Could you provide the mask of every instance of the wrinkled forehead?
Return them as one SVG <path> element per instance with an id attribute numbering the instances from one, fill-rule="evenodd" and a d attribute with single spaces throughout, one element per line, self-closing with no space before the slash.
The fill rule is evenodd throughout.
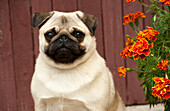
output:
<path id="1" fill-rule="evenodd" d="M 60 30 L 66 28 L 66 29 L 74 26 L 77 27 L 79 27 L 81 29 L 85 28 L 86 26 L 79 17 L 80 16 L 84 16 L 80 14 L 82 13 L 75 13 L 77 12 L 71 13 L 66 13 L 54 11 L 54 13 L 50 19 L 42 26 L 40 30 L 44 32 L 47 30 L 51 29 L 55 27 L 55 28 L 59 28 Z"/>

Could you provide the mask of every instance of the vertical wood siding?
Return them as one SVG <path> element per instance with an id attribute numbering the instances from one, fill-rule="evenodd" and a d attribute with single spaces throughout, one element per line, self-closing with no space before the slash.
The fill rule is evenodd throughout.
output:
<path id="1" fill-rule="evenodd" d="M 105 58 L 108 66 L 112 72 L 115 84 L 116 87 L 121 96 L 125 102 L 126 104 L 127 98 L 126 83 L 126 79 L 124 78 L 120 78 L 118 73 L 117 72 L 117 68 L 125 65 L 124 59 L 121 59 L 120 54 L 120 53 L 123 48 L 123 34 L 122 17 L 122 4 L 121 0 L 103 0 L 102 2 L 103 12 L 102 10 L 103 16 L 103 22 L 104 38 L 105 54 Z"/>
<path id="2" fill-rule="evenodd" d="M 0 7 L 0 43 L 0 111 L 3 111 L 8 110 L 12 111 L 12 109 L 15 111 L 17 110 L 17 106 L 16 101 L 17 98 L 16 93 L 16 86 L 14 64 L 13 59 L 13 46 L 11 33 L 10 18 L 10 12 L 9 5 L 7 0 L 1 0 Z"/>
<path id="3" fill-rule="evenodd" d="M 126 87 L 128 92 L 127 93 L 127 104 L 131 104 L 131 103 L 135 104 L 139 104 L 144 102 L 145 100 L 144 93 L 141 86 L 140 87 L 141 82 L 139 81 L 138 81 L 137 77 L 136 72 L 128 72 L 127 75 L 127 83 Z M 129 4 L 124 0 L 123 3 L 123 11 L 124 15 L 131 13 L 134 13 L 138 11 L 142 12 L 143 8 L 138 1 Z M 130 35 L 131 37 L 135 37 L 136 35 L 136 34 L 129 25 L 125 25 L 124 28 L 124 33 Z M 137 66 L 131 59 L 127 58 L 126 65 L 128 67 L 136 69 Z M 143 22 L 141 19 L 139 25 L 140 29 L 143 29 Z M 124 34 L 124 36 L 126 42 L 126 38 Z"/>
<path id="4" fill-rule="evenodd" d="M 35 60 L 38 54 L 38 28 L 33 29 L 31 25 L 32 23 L 32 14 L 35 12 L 46 12 L 54 10 L 61 11 L 74 11 L 78 10 L 95 15 L 98 19 L 98 26 L 95 34 L 97 41 L 97 49 L 101 56 L 105 58 L 107 65 L 113 74 L 113 77 L 116 87 L 124 101 L 127 105 L 138 104 L 142 104 L 146 103 L 144 93 L 142 89 L 141 82 L 137 78 L 137 74 L 133 72 L 128 73 L 127 78 L 120 78 L 117 69 L 120 66 L 124 66 L 134 68 L 136 68 L 136 64 L 131 60 L 125 60 L 120 57 L 120 53 L 125 45 L 126 38 L 124 34 L 128 34 L 132 36 L 136 35 L 128 25 L 124 26 L 122 24 L 122 19 L 124 15 L 130 13 L 134 13 L 137 11 L 146 11 L 146 9 L 140 5 L 138 1 L 130 4 L 126 3 L 125 0 L 60 0 L 1 0 L 0 5 L 0 111 L 33 111 L 33 102 L 30 91 L 30 85 L 31 79 L 34 69 Z M 149 20 L 150 16 L 148 15 L 144 21 L 140 20 L 140 26 L 142 30 L 145 25 L 149 25 Z M 147 3 L 149 1 L 143 0 Z"/>
<path id="5" fill-rule="evenodd" d="M 31 18 L 29 1 L 27 0 L 9 0 L 10 15 L 11 23 L 11 29 L 13 49 L 13 58 L 15 73 L 14 71 L 15 76 L 16 90 L 17 103 L 17 107 L 18 111 L 28 111 L 33 110 L 33 105 L 31 97 L 30 88 L 30 83 L 33 71 L 34 64 L 33 49 L 32 31 L 31 24 Z"/>

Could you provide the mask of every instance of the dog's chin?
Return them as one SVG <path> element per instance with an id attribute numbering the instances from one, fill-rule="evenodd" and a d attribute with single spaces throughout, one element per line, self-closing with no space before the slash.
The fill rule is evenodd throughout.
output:
<path id="1" fill-rule="evenodd" d="M 50 54 L 47 52 L 46 55 L 51 58 L 54 62 L 59 63 L 67 64 L 68 63 L 73 63 L 75 60 L 84 55 L 84 51 L 80 51 L 80 53 L 73 53 L 75 52 L 67 48 L 63 47 L 63 48 L 58 49 L 54 52 L 56 53 Z"/>

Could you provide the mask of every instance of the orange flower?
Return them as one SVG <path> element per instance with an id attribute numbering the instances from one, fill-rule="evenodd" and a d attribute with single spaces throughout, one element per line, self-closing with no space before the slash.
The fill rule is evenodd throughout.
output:
<path id="1" fill-rule="evenodd" d="M 129 2 L 134 2 L 136 0 L 126 0 L 126 2 L 131 3 Z"/>
<path id="2" fill-rule="evenodd" d="M 157 69 L 163 70 L 164 69 L 168 69 L 168 65 L 170 65 L 170 62 L 167 60 L 161 60 L 161 62 L 158 62 L 157 67 Z"/>
<path id="3" fill-rule="evenodd" d="M 123 66 L 118 68 L 117 68 L 120 75 L 118 76 L 122 77 L 120 76 L 126 77 L 126 73 L 127 71 L 125 67 Z"/>
<path id="4" fill-rule="evenodd" d="M 170 6 L 170 0 L 166 0 L 164 3 L 165 5 Z"/>
<path id="5" fill-rule="evenodd" d="M 144 13 L 138 11 L 134 14 L 134 18 L 139 20 L 139 19 L 147 17 L 144 15 Z"/>
<path id="6" fill-rule="evenodd" d="M 167 0 L 160 0 L 160 2 L 165 2 Z"/>
<path id="7" fill-rule="evenodd" d="M 131 22 L 134 22 L 135 21 L 134 16 L 134 14 L 132 13 L 130 14 L 129 14 L 123 17 L 123 25 L 128 24 Z"/>
<path id="8" fill-rule="evenodd" d="M 127 56 L 131 57 L 134 56 L 134 60 L 138 60 L 140 57 L 142 61 L 143 59 L 147 58 L 145 57 L 149 55 L 151 51 L 150 52 L 150 48 L 153 48 L 153 43 L 148 43 L 148 41 L 144 38 L 140 38 L 142 39 L 137 40 L 135 44 L 133 41 L 133 38 L 132 40 L 130 39 L 127 40 L 126 45 L 127 47 L 122 50 L 120 54 L 122 59 L 124 57 L 126 60 Z"/>
<path id="9" fill-rule="evenodd" d="M 160 0 L 160 2 L 164 2 L 164 5 L 170 6 L 170 0 Z"/>
<path id="10" fill-rule="evenodd" d="M 136 37 L 137 39 L 146 38 L 149 40 L 153 39 L 152 40 L 154 41 L 158 38 L 154 36 L 156 36 L 160 33 L 159 32 L 155 30 L 154 31 L 152 27 L 149 27 L 149 28 L 139 32 L 138 35 L 140 35 Z"/>
<path id="11" fill-rule="evenodd" d="M 153 48 L 153 43 L 151 43 L 149 44 L 147 40 L 143 38 L 139 39 L 141 40 L 137 40 L 132 49 L 133 52 L 135 52 L 137 53 L 134 53 L 135 59 L 134 57 L 135 60 L 139 59 L 139 56 L 143 61 L 143 59 L 147 58 L 145 57 L 149 55 L 151 51 L 150 52 L 150 48 Z"/>
<path id="12" fill-rule="evenodd" d="M 124 57 L 126 59 L 128 55 L 129 51 L 129 49 L 128 48 L 124 48 L 121 52 L 120 54 L 122 59 Z"/>
<path id="13" fill-rule="evenodd" d="M 128 14 L 127 15 L 123 17 L 123 25 L 128 24 L 135 21 L 136 19 L 140 20 L 138 19 L 143 18 L 147 17 L 144 15 L 145 14 L 138 11 L 136 13 L 132 13 Z"/>
<path id="14" fill-rule="evenodd" d="M 127 56 L 132 57 L 133 53 L 132 55 L 131 49 L 133 45 L 134 44 L 133 39 L 127 38 L 126 45 L 127 47 L 122 50 L 120 54 L 122 59 L 124 57 L 126 60 Z"/>
<path id="15" fill-rule="evenodd" d="M 152 94 L 154 97 L 160 97 L 161 100 L 161 98 L 165 99 L 169 99 L 170 97 L 170 80 L 167 79 L 162 77 L 154 77 L 153 80 L 155 81 L 156 85 L 153 87 L 152 88 L 153 91 Z"/>
<path id="16" fill-rule="evenodd" d="M 127 38 L 126 45 L 127 46 L 132 46 L 133 44 L 133 39 Z"/>

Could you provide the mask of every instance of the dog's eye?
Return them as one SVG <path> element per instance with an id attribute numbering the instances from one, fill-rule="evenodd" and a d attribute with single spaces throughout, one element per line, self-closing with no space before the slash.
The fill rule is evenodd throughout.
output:
<path id="1" fill-rule="evenodd" d="M 53 32 L 48 32 L 46 36 L 53 37 L 54 33 L 53 35 Z"/>
<path id="2" fill-rule="evenodd" d="M 84 37 L 85 34 L 82 32 L 78 31 L 74 31 L 72 34 L 73 36 L 77 38 L 81 38 Z"/>
<path id="3" fill-rule="evenodd" d="M 55 30 L 51 30 L 51 31 L 46 32 L 44 35 L 47 40 L 50 41 L 56 34 Z"/>

